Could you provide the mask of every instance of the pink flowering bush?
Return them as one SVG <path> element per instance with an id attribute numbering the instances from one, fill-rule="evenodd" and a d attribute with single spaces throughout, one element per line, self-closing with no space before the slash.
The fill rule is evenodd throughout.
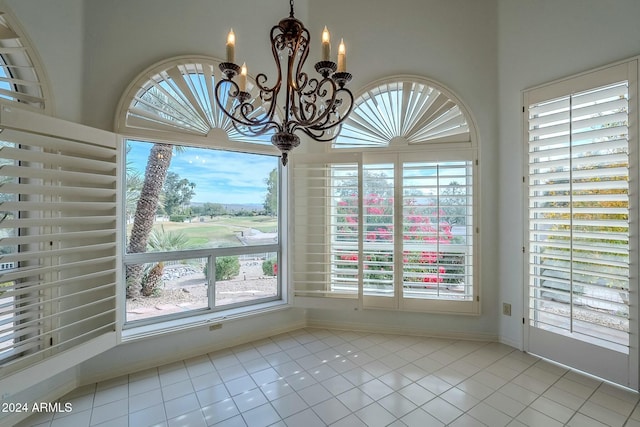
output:
<path id="1" fill-rule="evenodd" d="M 451 225 L 445 222 L 435 223 L 439 217 L 446 217 L 445 212 L 432 206 L 418 205 L 414 199 L 407 199 L 403 208 L 403 235 L 405 251 L 403 253 L 403 281 L 406 287 L 435 287 L 442 283 L 459 283 L 461 279 L 463 257 L 458 254 L 447 253 L 446 249 L 453 240 Z M 383 287 L 391 285 L 393 278 L 393 252 L 385 243 L 392 245 L 394 237 L 394 224 L 393 220 L 394 200 L 371 193 L 363 199 L 364 269 L 364 283 L 366 287 L 376 286 Z M 337 208 L 338 220 L 338 241 L 357 241 L 358 225 L 358 216 L 357 197 L 353 195 L 340 201 Z M 338 268 L 357 270 L 358 260 L 358 253 L 341 253 L 336 255 Z M 411 250 L 411 247 L 425 247 L 439 248 L 435 251 L 429 250 Z"/>

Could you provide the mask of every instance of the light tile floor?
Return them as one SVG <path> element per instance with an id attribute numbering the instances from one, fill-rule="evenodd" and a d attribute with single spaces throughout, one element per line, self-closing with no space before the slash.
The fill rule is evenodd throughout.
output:
<path id="1" fill-rule="evenodd" d="M 502 344 L 308 328 L 79 388 L 59 401 L 72 404 L 72 413 L 36 414 L 18 426 L 58 427 L 119 426 L 139 427 L 262 426 L 293 427 L 338 426 L 342 427 L 377 426 L 492 426 L 640 426 L 639 395 L 552 364 Z"/>

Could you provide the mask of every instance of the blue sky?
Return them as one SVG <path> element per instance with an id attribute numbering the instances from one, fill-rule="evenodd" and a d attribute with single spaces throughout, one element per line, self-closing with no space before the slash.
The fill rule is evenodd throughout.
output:
<path id="1" fill-rule="evenodd" d="M 191 202 L 206 202 L 228 204 L 263 204 L 266 195 L 267 189 L 265 180 L 271 171 L 278 166 L 279 157 L 229 152 L 198 148 L 185 148 L 184 150 L 174 154 L 171 163 L 170 170 L 196 184 L 195 189 L 196 193 Z M 128 167 L 137 169 L 143 176 L 152 143 L 130 141 L 131 149 L 127 155 L 127 161 Z"/>

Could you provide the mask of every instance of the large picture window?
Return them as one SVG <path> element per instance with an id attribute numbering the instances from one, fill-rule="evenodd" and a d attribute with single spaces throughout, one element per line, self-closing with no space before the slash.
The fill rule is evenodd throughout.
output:
<path id="1" fill-rule="evenodd" d="M 281 297 L 277 276 L 279 263 L 278 220 L 278 157 L 183 146 L 171 146 L 131 140 L 127 142 L 126 216 L 126 241 L 125 267 L 127 283 L 126 322 L 143 323 L 167 317 L 186 316 L 273 300 Z M 147 206 L 155 201 L 155 210 Z"/>
<path id="2" fill-rule="evenodd" d="M 251 138 L 240 133 L 219 107 L 212 95 L 219 76 L 218 61 L 205 57 L 178 57 L 161 62 L 144 71 L 125 91 L 116 118 L 116 128 L 127 137 L 125 155 L 126 181 L 123 200 L 124 232 L 124 262 L 123 275 L 126 282 L 125 328 L 143 327 L 148 324 L 162 325 L 165 321 L 232 310 L 236 313 L 251 310 L 283 300 L 281 277 L 283 272 L 280 230 L 281 173 L 279 152 L 269 143 L 270 135 Z M 247 89 L 251 91 L 257 90 L 250 80 Z M 229 96 L 223 103 L 234 103 Z"/>

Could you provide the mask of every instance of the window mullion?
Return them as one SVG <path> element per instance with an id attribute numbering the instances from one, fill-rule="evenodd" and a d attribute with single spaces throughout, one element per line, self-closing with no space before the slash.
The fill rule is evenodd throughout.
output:
<path id="1" fill-rule="evenodd" d="M 569 256 L 570 260 L 569 265 L 569 330 L 572 334 L 574 331 L 574 211 L 573 164 L 573 94 L 567 98 L 569 103 L 568 120 L 569 132 L 568 136 L 569 162 L 568 172 L 569 176 Z"/>
<path id="2" fill-rule="evenodd" d="M 358 180 L 357 186 L 358 198 L 358 232 L 357 236 L 358 248 L 358 303 L 361 308 L 364 306 L 364 235 L 365 237 L 364 228 L 364 188 L 364 171 L 362 157 L 360 157 L 358 163 L 358 174 L 357 172 Z"/>
<path id="3" fill-rule="evenodd" d="M 398 155 L 394 162 L 394 216 L 393 220 L 394 238 L 394 289 L 397 303 L 396 307 L 402 308 L 402 302 L 404 297 L 403 292 L 404 271 L 403 258 L 403 231 L 404 227 L 403 216 L 403 167 Z"/>

